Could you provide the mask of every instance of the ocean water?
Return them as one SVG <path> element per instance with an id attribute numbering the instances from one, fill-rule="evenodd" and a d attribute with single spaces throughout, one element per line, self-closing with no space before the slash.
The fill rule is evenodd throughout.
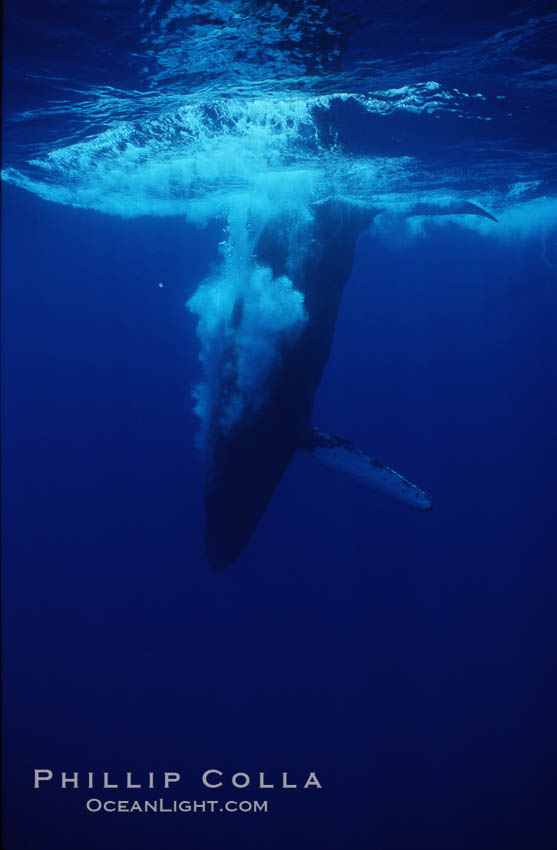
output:
<path id="1" fill-rule="evenodd" d="M 549 3 L 451 5 L 434 2 L 351 3 L 155 0 L 70 2 L 7 0 L 4 5 L 2 200 L 3 355 L 4 846 L 9 850 L 116 850 L 284 847 L 365 850 L 553 850 L 557 845 L 556 535 L 557 425 L 557 202 L 555 6 Z M 241 420 L 243 404 L 264 405 L 266 381 L 280 362 L 280 340 L 309 321 L 294 279 L 275 277 L 253 257 L 258 238 L 282 214 L 300 235 L 324 199 L 377 211 L 372 225 L 360 234 L 336 327 L 332 352 L 313 407 L 315 424 L 360 444 L 428 491 L 435 507 L 428 513 L 409 512 L 300 453 L 288 467 L 251 541 L 237 561 L 221 574 L 210 568 L 203 547 L 205 443 L 215 385 L 215 359 L 238 298 L 245 304 L 237 345 L 241 392 L 227 414 Z M 215 799 L 199 779 L 211 767 L 227 777 L 219 801 L 269 799 L 268 813 L 122 814 L 86 811 L 87 799 Z M 60 789 L 60 771 L 137 777 L 178 770 L 183 782 L 169 791 Z M 299 786 L 315 770 L 323 789 L 259 791 L 259 772 L 279 786 L 283 770 Z M 497 218 L 445 214 L 469 201 Z M 233 789 L 228 778 L 240 770 L 253 777 L 248 789 Z M 52 769 L 53 780 L 33 790 L 33 770 Z M 304 256 L 304 240 L 294 239 L 292 251 Z"/>

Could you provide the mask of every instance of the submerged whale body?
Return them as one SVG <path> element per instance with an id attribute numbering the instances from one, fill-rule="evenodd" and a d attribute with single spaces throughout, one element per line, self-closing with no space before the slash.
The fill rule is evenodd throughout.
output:
<path id="1" fill-rule="evenodd" d="M 272 271 L 273 280 L 286 275 L 303 296 L 307 320 L 296 333 L 285 332 L 278 342 L 278 358 L 266 378 L 263 399 L 256 407 L 246 404 L 236 421 L 227 421 L 226 412 L 232 398 L 241 397 L 238 361 L 240 354 L 234 339 L 243 319 L 243 304 L 241 298 L 234 305 L 227 328 L 227 342 L 222 349 L 208 430 L 205 505 L 206 512 L 205 543 L 209 560 L 216 569 L 223 569 L 236 559 L 253 534 L 282 475 L 298 449 L 305 449 L 326 464 L 349 473 L 367 483 L 373 491 L 389 493 L 398 500 L 420 510 L 428 510 L 432 503 L 423 491 L 349 441 L 314 428 L 310 422 L 314 398 L 329 356 L 342 293 L 351 273 L 356 243 L 360 231 L 370 226 L 379 210 L 330 199 L 314 205 L 312 219 L 301 226 L 286 214 L 270 221 L 260 235 L 255 248 L 255 263 Z M 424 204 L 415 205 L 406 215 L 460 214 L 490 215 L 474 205 L 466 203 L 441 207 Z"/>

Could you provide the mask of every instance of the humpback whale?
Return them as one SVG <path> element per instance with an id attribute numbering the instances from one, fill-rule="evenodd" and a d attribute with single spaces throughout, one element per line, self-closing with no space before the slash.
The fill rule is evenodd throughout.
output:
<path id="1" fill-rule="evenodd" d="M 316 428 L 312 423 L 312 404 L 330 353 L 341 297 L 352 270 L 357 237 L 383 210 L 331 198 L 313 204 L 310 216 L 301 224 L 287 212 L 270 219 L 259 234 L 252 257 L 253 266 L 269 269 L 273 279 L 288 278 L 303 297 L 306 320 L 297 330 L 276 335 L 277 355 L 264 379 L 264 393 L 257 405 L 245 404 L 235 419 L 227 415 L 232 399 L 242 398 L 239 360 L 242 354 L 237 343 L 244 318 L 243 298 L 236 299 L 225 329 L 217 366 L 207 429 L 205 503 L 205 545 L 210 564 L 221 571 L 237 558 L 253 534 L 283 473 L 298 450 L 304 450 L 329 466 L 353 475 L 368 484 L 372 491 L 390 494 L 400 502 L 424 512 L 431 508 L 431 500 L 421 489 L 350 441 Z M 418 203 L 406 209 L 404 216 L 457 215 L 479 215 L 495 220 L 491 215 L 471 202 L 442 204 Z"/>

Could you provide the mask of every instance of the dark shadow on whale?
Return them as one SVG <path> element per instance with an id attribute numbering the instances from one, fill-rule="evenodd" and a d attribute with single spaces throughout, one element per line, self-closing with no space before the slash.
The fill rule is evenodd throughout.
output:
<path id="1" fill-rule="evenodd" d="M 286 274 L 303 297 L 308 319 L 297 334 L 284 334 L 277 342 L 280 358 L 266 379 L 264 401 L 254 409 L 247 405 L 245 411 L 232 426 L 223 427 L 224 411 L 231 397 L 241 392 L 237 383 L 236 351 L 233 332 L 242 322 L 243 304 L 238 300 L 229 321 L 228 342 L 223 348 L 208 429 L 205 505 L 206 511 L 205 544 L 210 563 L 217 569 L 223 569 L 237 558 L 252 536 L 282 475 L 298 449 L 306 450 L 328 465 L 349 473 L 366 482 L 373 491 L 388 493 L 411 507 L 427 511 L 432 503 L 423 491 L 349 441 L 316 429 L 310 424 L 314 398 L 330 353 L 341 297 L 352 270 L 356 241 L 361 230 L 369 227 L 380 211 L 330 198 L 313 206 L 313 219 L 302 227 L 287 214 L 270 221 L 262 232 L 255 249 L 255 263 L 271 268 L 274 279 Z M 436 205 L 421 203 L 406 211 L 405 215 L 439 215 L 472 214 L 494 219 L 488 213 L 471 203 Z"/>

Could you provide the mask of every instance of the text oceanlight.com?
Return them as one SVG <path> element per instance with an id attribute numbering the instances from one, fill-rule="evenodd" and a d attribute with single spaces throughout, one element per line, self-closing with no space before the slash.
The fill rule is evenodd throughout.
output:
<path id="1" fill-rule="evenodd" d="M 89 812 L 128 813 L 164 813 L 168 814 L 189 813 L 268 813 L 268 800 L 241 801 L 231 800 L 226 801 L 208 800 L 197 801 L 179 800 L 166 800 L 162 799 L 156 800 L 133 801 L 125 800 L 110 800 L 102 801 L 96 797 L 86 801 L 86 807 Z"/>

